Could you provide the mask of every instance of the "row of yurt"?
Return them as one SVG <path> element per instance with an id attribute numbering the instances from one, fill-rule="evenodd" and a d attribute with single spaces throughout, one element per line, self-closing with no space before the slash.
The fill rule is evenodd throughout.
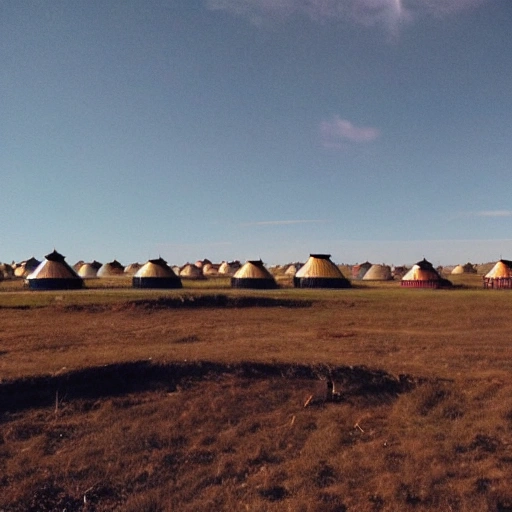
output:
<path id="1" fill-rule="evenodd" d="M 449 287 L 453 284 L 446 279 L 442 278 L 441 276 L 429 261 L 424 258 L 423 260 L 415 264 L 401 279 L 401 286 L 411 288 L 440 288 Z"/>

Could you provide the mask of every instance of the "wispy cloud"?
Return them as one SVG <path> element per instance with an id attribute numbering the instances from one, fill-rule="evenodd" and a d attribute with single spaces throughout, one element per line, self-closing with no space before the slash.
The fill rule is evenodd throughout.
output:
<path id="1" fill-rule="evenodd" d="M 223 10 L 248 19 L 254 24 L 259 25 L 284 19 L 294 14 L 303 14 L 316 21 L 339 20 L 347 20 L 366 26 L 374 26 L 379 25 L 394 33 L 402 24 L 411 22 L 415 19 L 425 16 L 443 17 L 490 2 L 492 0 L 206 0 L 207 8 L 214 10 Z"/>
<path id="2" fill-rule="evenodd" d="M 351 122 L 338 116 L 334 116 L 332 120 L 325 120 L 320 123 L 320 133 L 322 146 L 326 148 L 338 148 L 342 147 L 344 143 L 348 142 L 359 143 L 366 143 L 376 140 L 380 135 L 380 130 L 373 127 L 357 127 Z"/>
<path id="3" fill-rule="evenodd" d="M 481 217 L 512 217 L 512 210 L 489 210 L 487 211 L 482 211 L 476 212 L 475 211 L 474 216 Z"/>
<path id="4" fill-rule="evenodd" d="M 328 220 L 273 220 L 271 221 L 260 221 L 244 223 L 239 224 L 242 226 L 270 226 L 291 225 L 301 224 L 320 223 L 324 223 Z"/>

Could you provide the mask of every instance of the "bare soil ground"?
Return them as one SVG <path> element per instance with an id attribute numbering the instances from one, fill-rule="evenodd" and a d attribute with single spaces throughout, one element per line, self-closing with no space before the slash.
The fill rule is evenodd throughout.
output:
<path id="1" fill-rule="evenodd" d="M 96 510 L 159 511 L 175 510 L 336 511 L 512 511 L 512 309 L 510 293 L 467 288 L 444 291 L 403 290 L 391 285 L 339 291 L 278 290 L 273 292 L 191 291 L 143 294 L 122 289 L 38 294 L 12 291 L 0 293 L 0 511 Z M 334 381 L 334 400 L 327 401 L 327 380 Z"/>

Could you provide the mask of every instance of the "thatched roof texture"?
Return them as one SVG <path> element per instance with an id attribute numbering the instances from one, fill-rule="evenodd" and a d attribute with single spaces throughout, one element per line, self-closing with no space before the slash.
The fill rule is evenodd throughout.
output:
<path id="1" fill-rule="evenodd" d="M 306 262 L 296 273 L 294 277 L 294 286 L 302 288 L 347 288 L 351 286 L 350 283 L 344 276 L 340 270 L 331 260 L 329 254 L 310 254 L 309 258 Z"/>

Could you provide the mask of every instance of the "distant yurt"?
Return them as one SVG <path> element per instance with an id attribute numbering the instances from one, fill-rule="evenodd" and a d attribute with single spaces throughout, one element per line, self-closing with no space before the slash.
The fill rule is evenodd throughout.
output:
<path id="1" fill-rule="evenodd" d="M 20 263 L 14 270 L 14 275 L 17 277 L 22 277 L 26 278 L 30 274 L 39 266 L 41 262 L 32 256 L 31 258 Z"/>
<path id="2" fill-rule="evenodd" d="M 456 275 L 461 274 L 474 274 L 478 273 L 474 265 L 468 262 L 464 265 L 460 265 L 460 264 L 453 268 L 452 272 L 450 273 Z"/>
<path id="3" fill-rule="evenodd" d="M 179 275 L 184 278 L 191 279 L 204 279 L 203 272 L 202 274 L 202 269 L 193 264 L 187 263 L 180 271 Z"/>
<path id="4" fill-rule="evenodd" d="M 394 280 L 392 275 L 390 266 L 381 264 L 373 264 L 370 268 L 364 275 L 362 279 L 368 281 L 368 280 L 381 281 Z"/>
<path id="5" fill-rule="evenodd" d="M 124 274 L 127 275 L 135 275 L 136 273 L 142 266 L 140 263 L 136 262 L 128 265 L 124 268 Z"/>
<path id="6" fill-rule="evenodd" d="M 284 275 L 290 276 L 292 277 L 296 275 L 297 271 L 304 265 L 301 263 L 291 263 L 293 264 L 289 264 L 284 273 L 286 274 Z"/>
<path id="7" fill-rule="evenodd" d="M 181 280 L 167 264 L 165 260 L 161 258 L 150 260 L 139 269 L 134 275 L 132 279 L 132 286 L 136 288 L 174 288 L 172 289 L 182 288 L 182 284 Z"/>
<path id="8" fill-rule="evenodd" d="M 89 279 L 96 278 L 97 276 L 97 270 L 93 265 L 92 263 L 83 263 L 85 264 L 81 265 L 77 273 L 81 278 L 85 279 Z"/>
<path id="9" fill-rule="evenodd" d="M 425 259 L 417 263 L 401 278 L 401 287 L 418 288 L 439 288 L 452 286 L 451 282 L 441 277 L 432 264 Z"/>
<path id="10" fill-rule="evenodd" d="M 346 279 L 341 271 L 331 260 L 329 254 L 311 254 L 309 258 L 306 262 L 296 273 L 294 277 L 294 286 L 298 288 L 351 288 L 350 280 Z"/>
<path id="11" fill-rule="evenodd" d="M 263 289 L 270 289 L 277 288 L 277 284 L 273 276 L 265 267 L 261 260 L 249 260 L 239 269 L 238 269 L 231 279 L 231 287 L 236 288 Z"/>
<path id="12" fill-rule="evenodd" d="M 124 269 L 123 265 L 116 260 L 111 261 L 113 262 L 105 263 L 98 269 L 97 276 L 101 278 L 124 276 Z"/>
<path id="13" fill-rule="evenodd" d="M 77 272 L 78 272 L 81 266 L 85 264 L 85 261 L 81 260 L 79 260 L 73 265 L 73 269 Z"/>
<path id="14" fill-rule="evenodd" d="M 497 289 L 512 289 L 512 261 L 500 259 L 494 266 L 483 278 L 484 288 Z"/>
<path id="15" fill-rule="evenodd" d="M 83 280 L 72 267 L 67 264 L 63 255 L 54 250 L 53 252 L 45 256 L 45 260 L 39 264 L 39 265 L 26 279 L 30 289 L 43 290 L 70 289 L 78 289 L 83 287 Z"/>
<path id="16" fill-rule="evenodd" d="M 218 273 L 223 275 L 232 276 L 241 268 L 240 262 L 238 261 L 226 262 L 228 261 L 223 261 L 220 265 L 218 271 Z"/>
<path id="17" fill-rule="evenodd" d="M 218 274 L 218 271 L 219 265 L 218 265 L 211 263 L 205 263 L 202 267 L 202 272 L 204 276 L 214 276 Z"/>
<path id="18" fill-rule="evenodd" d="M 357 264 L 352 267 L 352 269 L 351 276 L 352 274 L 352 279 L 357 280 L 361 280 L 372 266 L 373 265 L 369 262 L 367 261 L 361 264 Z"/>

